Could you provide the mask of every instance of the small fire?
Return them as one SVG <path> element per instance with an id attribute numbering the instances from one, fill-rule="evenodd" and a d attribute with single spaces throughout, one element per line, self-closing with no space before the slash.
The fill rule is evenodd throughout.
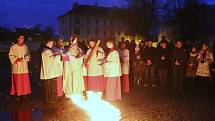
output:
<path id="1" fill-rule="evenodd" d="M 98 92 L 97 93 L 93 92 L 87 92 L 88 100 L 84 100 L 80 94 L 73 95 L 69 97 L 73 103 L 79 107 L 80 108 L 84 110 L 89 116 L 91 120 L 92 121 L 119 121 L 121 118 L 121 114 L 120 110 L 115 107 L 108 102 L 101 99 L 102 95 L 102 93 Z"/>

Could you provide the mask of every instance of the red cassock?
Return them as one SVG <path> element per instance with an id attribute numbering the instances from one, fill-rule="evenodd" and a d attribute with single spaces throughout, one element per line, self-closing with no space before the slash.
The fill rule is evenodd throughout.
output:
<path id="1" fill-rule="evenodd" d="M 86 81 L 85 82 L 85 86 L 87 90 L 96 91 L 104 92 L 103 91 L 105 90 L 106 86 L 106 84 L 104 78 L 104 66 L 100 63 L 102 63 L 102 60 L 105 56 L 103 49 L 99 47 L 97 51 L 97 52 L 92 55 L 90 60 L 88 62 L 87 68 L 85 76 Z M 92 50 L 91 48 L 87 51 L 86 56 L 87 58 L 90 54 Z"/>
<path id="2" fill-rule="evenodd" d="M 57 83 L 57 96 L 59 97 L 63 96 L 63 76 L 61 76 L 57 77 L 57 81 L 56 79 Z"/>
<path id="3" fill-rule="evenodd" d="M 127 49 L 122 49 L 124 50 L 119 50 L 120 57 L 121 61 L 122 75 L 121 77 L 122 83 L 123 92 L 129 92 L 129 61 L 130 59 L 129 54 L 129 50 Z"/>
<path id="4" fill-rule="evenodd" d="M 32 121 L 32 110 L 28 109 L 30 110 L 21 110 L 14 112 L 13 113 L 13 121 Z"/>
<path id="5" fill-rule="evenodd" d="M 26 95 L 31 93 L 31 89 L 29 77 L 28 64 L 28 60 L 29 62 L 30 56 L 29 51 L 27 46 L 24 44 L 21 46 L 17 44 L 15 44 L 11 46 L 9 53 L 9 57 L 11 64 L 12 70 L 11 68 L 12 74 L 12 79 L 11 90 L 10 94 L 13 95 L 15 95 L 16 93 L 17 96 Z M 17 59 L 20 58 L 19 60 Z"/>
<path id="6" fill-rule="evenodd" d="M 121 100 L 121 81 L 120 76 L 122 75 L 120 62 L 119 53 L 115 50 L 114 50 L 108 54 L 107 58 L 107 62 L 105 64 L 105 71 L 106 87 L 106 99 L 109 100 Z"/>
<path id="7" fill-rule="evenodd" d="M 63 88 L 62 90 L 63 82 L 63 61 L 67 61 L 69 59 L 68 56 L 62 55 L 60 60 L 56 61 L 56 65 L 58 70 L 58 74 L 56 75 L 60 75 L 56 78 L 57 85 L 56 83 L 57 87 L 57 97 L 59 97 L 63 96 Z M 63 48 L 53 47 L 52 52 L 56 53 L 57 54 L 61 54 L 65 51 L 64 50 Z"/>

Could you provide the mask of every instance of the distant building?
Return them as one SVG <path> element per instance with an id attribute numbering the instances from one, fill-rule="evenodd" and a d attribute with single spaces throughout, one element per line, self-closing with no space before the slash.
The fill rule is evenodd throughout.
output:
<path id="1" fill-rule="evenodd" d="M 62 37 L 64 37 L 65 40 L 69 40 L 70 36 L 76 36 L 78 37 L 80 41 L 85 41 L 85 42 L 90 39 L 96 39 L 105 40 L 108 38 L 114 38 L 118 40 L 122 37 L 128 35 L 129 30 L 128 29 L 127 18 L 126 14 L 127 10 L 125 9 L 114 8 L 104 7 L 100 7 L 96 5 L 95 6 L 85 5 L 79 5 L 76 3 L 74 4 L 73 5 L 73 9 L 62 15 L 58 17 L 58 19 L 60 26 L 60 33 Z"/>
<path id="2" fill-rule="evenodd" d="M 163 36 L 165 36 L 168 42 L 169 40 L 169 42 L 176 39 L 179 35 L 178 33 L 179 33 L 178 29 L 176 25 L 177 25 L 175 21 L 176 20 L 171 20 L 167 21 L 160 23 L 160 25 L 158 37 L 159 41 L 161 40 Z"/>

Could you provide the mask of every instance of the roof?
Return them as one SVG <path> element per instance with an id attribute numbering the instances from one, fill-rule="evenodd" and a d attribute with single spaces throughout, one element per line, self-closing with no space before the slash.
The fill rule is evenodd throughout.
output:
<path id="1" fill-rule="evenodd" d="M 85 5 L 77 5 L 77 6 L 73 8 L 73 9 L 58 17 L 58 19 L 67 15 L 73 14 L 76 15 L 82 15 L 97 16 L 101 16 L 105 17 L 106 15 L 106 17 L 113 16 L 124 16 L 128 15 L 126 13 L 129 11 L 126 9 L 119 8 L 103 7 L 99 6 Z"/>

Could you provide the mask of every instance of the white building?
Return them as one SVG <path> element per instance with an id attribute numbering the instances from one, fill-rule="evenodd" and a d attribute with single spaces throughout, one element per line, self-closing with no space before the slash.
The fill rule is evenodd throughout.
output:
<path id="1" fill-rule="evenodd" d="M 76 36 L 78 37 L 80 41 L 86 41 L 90 39 L 99 39 L 103 41 L 107 39 L 108 38 L 112 38 L 114 37 L 117 41 L 122 37 L 127 35 L 128 31 L 128 25 L 126 20 L 126 14 L 127 10 L 125 9 L 112 8 L 95 6 L 85 5 L 78 5 L 77 3 L 73 5 L 73 9 L 62 15 L 58 17 L 58 18 L 60 25 L 60 32 L 61 36 L 63 36 L 65 40 L 69 40 L 70 36 Z"/>

